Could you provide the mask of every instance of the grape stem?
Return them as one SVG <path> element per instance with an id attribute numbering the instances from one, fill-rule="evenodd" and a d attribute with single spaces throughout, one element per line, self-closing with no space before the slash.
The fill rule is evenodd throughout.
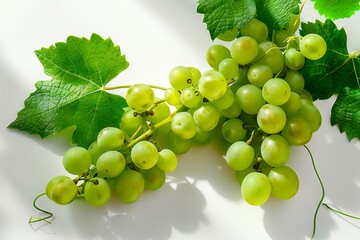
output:
<path id="1" fill-rule="evenodd" d="M 40 217 L 35 218 L 31 216 L 28 223 L 33 223 L 37 222 L 44 221 L 50 224 L 51 224 L 51 222 L 47 220 L 53 216 L 53 213 L 50 212 L 38 207 L 37 204 L 37 200 L 41 197 L 47 194 L 45 192 L 39 195 L 34 199 L 33 204 L 34 208 L 38 209 L 37 210 L 46 214 L 48 214 L 48 216 L 40 218 Z"/>
<path id="2" fill-rule="evenodd" d="M 339 214 L 352 218 L 359 220 L 360 220 L 360 217 L 359 217 L 345 213 L 336 209 L 335 206 L 327 203 L 323 203 L 322 205 L 326 207 L 332 211 Z"/>
<path id="3" fill-rule="evenodd" d="M 129 88 L 134 85 L 118 85 L 120 86 L 107 87 L 105 86 L 100 89 L 105 91 L 108 90 L 113 90 L 127 88 Z M 155 85 L 147 85 L 150 86 L 150 87 L 155 89 L 164 90 L 164 91 L 168 88 L 164 87 Z"/>
<path id="4" fill-rule="evenodd" d="M 304 146 L 308 152 L 310 156 L 313 168 L 320 184 L 322 192 L 321 197 L 316 208 L 313 219 L 313 230 L 312 234 L 311 239 L 315 239 L 314 238 L 316 231 L 316 225 L 317 215 L 320 207 L 324 199 L 325 195 L 325 189 L 323 184 L 316 167 L 315 164 L 314 159 L 310 150 L 305 144 Z"/>

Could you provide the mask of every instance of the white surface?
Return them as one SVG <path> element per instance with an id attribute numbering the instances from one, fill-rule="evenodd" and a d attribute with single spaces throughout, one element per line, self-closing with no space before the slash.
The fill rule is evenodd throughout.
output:
<path id="1" fill-rule="evenodd" d="M 0 158 L 0 240 L 22 239 L 51 240 L 147 239 L 162 240 L 194 239 L 198 240 L 237 239 L 260 239 L 295 240 L 308 239 L 311 234 L 314 211 L 321 194 L 319 184 L 312 169 L 310 159 L 303 147 L 294 149 L 289 163 L 298 173 L 301 183 L 298 194 L 292 200 L 282 201 L 271 199 L 261 207 L 253 207 L 245 203 L 241 198 L 239 187 L 217 150 L 211 147 L 195 148 L 180 158 L 179 168 L 168 177 L 173 180 L 158 191 L 145 194 L 136 204 L 126 205 L 114 200 L 105 207 L 94 208 L 81 201 L 65 206 L 57 206 L 45 198 L 39 201 L 40 206 L 53 212 L 55 217 L 51 225 L 45 223 L 27 224 L 28 218 L 39 213 L 32 207 L 33 198 L 43 191 L 48 180 L 54 176 L 65 173 L 61 163 L 61 156 L 67 147 L 68 141 L 59 137 L 45 140 L 5 128 L 16 117 L 16 113 L 23 108 L 23 102 L 34 89 L 34 82 L 48 78 L 33 51 L 64 40 L 69 35 L 89 37 L 94 31 L 104 37 L 111 37 L 114 43 L 120 46 L 131 66 L 116 78 L 111 84 L 143 82 L 168 86 L 167 77 L 169 70 L 176 65 L 193 65 L 203 71 L 208 69 L 204 54 L 211 43 L 206 27 L 202 22 L 202 15 L 197 14 L 195 0 L 92 0 L 34 0 L 30 1 L 12 0 L 0 0 L 0 92 Z M 333 100 L 317 103 L 323 115 L 323 125 L 308 145 L 312 151 L 327 192 L 325 200 L 352 214 L 360 216 L 360 145 L 358 139 L 348 143 L 344 134 L 340 135 L 337 128 L 329 125 L 330 110 Z M 319 213 L 316 239 L 360 239 L 360 221 L 340 217 L 321 206 Z M 360 13 L 350 20 L 336 22 L 348 31 L 350 50 L 359 49 L 359 33 L 356 28 L 360 22 Z M 313 9 L 309 0 L 302 18 L 313 20 L 317 16 Z"/>

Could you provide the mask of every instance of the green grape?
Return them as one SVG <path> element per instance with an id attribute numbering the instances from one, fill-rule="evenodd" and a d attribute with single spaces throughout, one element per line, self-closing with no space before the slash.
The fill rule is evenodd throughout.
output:
<path id="1" fill-rule="evenodd" d="M 192 141 L 189 139 L 183 139 L 174 134 L 174 132 L 173 131 L 169 131 L 167 134 L 166 139 L 166 147 L 173 151 L 173 152 L 177 154 L 181 154 L 185 153 L 189 151 L 192 145 Z"/>
<path id="2" fill-rule="evenodd" d="M 202 145 L 210 143 L 214 136 L 213 131 L 215 130 L 207 131 L 201 130 L 198 126 L 196 129 L 197 131 L 194 137 L 191 139 L 194 144 L 197 144 Z"/>
<path id="3" fill-rule="evenodd" d="M 103 149 L 107 151 L 109 150 L 113 150 L 118 149 L 123 146 L 126 137 L 126 133 L 122 130 L 118 128 L 112 127 L 106 127 L 101 130 L 98 135 L 97 140 L 98 146 Z"/>
<path id="4" fill-rule="evenodd" d="M 262 42 L 266 40 L 268 36 L 268 29 L 266 25 L 266 24 L 255 18 L 253 18 L 240 30 L 242 31 L 240 31 L 243 36 L 248 36 L 254 38 L 258 43 Z"/>
<path id="5" fill-rule="evenodd" d="M 171 128 L 174 133 L 175 134 L 179 137 L 183 139 L 189 139 L 193 137 L 196 133 L 196 124 L 193 117 L 190 113 L 186 112 L 180 112 L 175 115 L 171 121 Z"/>
<path id="6" fill-rule="evenodd" d="M 218 70 L 219 65 L 222 60 L 228 58 L 232 57 L 228 48 L 222 45 L 218 44 L 213 44 L 215 45 L 210 46 L 207 51 L 206 54 L 206 58 L 207 62 L 213 69 Z"/>
<path id="7" fill-rule="evenodd" d="M 273 72 L 270 66 L 260 63 L 254 63 L 256 64 L 252 64 L 248 70 L 247 75 L 247 77 L 250 83 L 258 87 L 263 87 L 264 85 L 268 80 L 273 78 Z"/>
<path id="8" fill-rule="evenodd" d="M 290 48 L 285 51 L 284 56 L 285 65 L 290 69 L 293 70 L 298 70 L 304 66 L 305 61 L 305 57 L 299 51 L 294 48 Z"/>
<path id="9" fill-rule="evenodd" d="M 284 127 L 281 134 L 288 142 L 291 145 L 301 146 L 309 142 L 312 136 L 312 132 L 311 125 L 301 117 L 297 115 L 288 118 Z"/>
<path id="10" fill-rule="evenodd" d="M 299 180 L 297 175 L 294 171 L 294 170 L 287 166 L 280 166 L 282 167 L 277 167 L 272 169 L 268 174 L 268 178 L 271 184 L 271 191 L 272 195 L 278 198 L 283 200 L 287 200 L 295 196 L 298 191 L 299 187 Z"/>
<path id="11" fill-rule="evenodd" d="M 253 60 L 257 62 L 255 63 L 261 63 L 270 66 L 273 71 L 273 73 L 278 73 L 283 68 L 284 64 L 284 58 L 282 52 L 276 44 L 270 41 L 264 41 L 259 44 L 259 53 L 255 60 Z"/>
<path id="12" fill-rule="evenodd" d="M 236 26 L 231 30 L 229 30 L 223 33 L 218 35 L 217 38 L 220 40 L 229 42 L 234 40 L 237 37 L 238 33 L 238 27 Z"/>
<path id="13" fill-rule="evenodd" d="M 187 67 L 190 71 L 192 75 L 192 86 L 197 86 L 199 80 L 201 76 L 201 73 L 198 68 L 190 66 L 191 67 Z"/>
<path id="14" fill-rule="evenodd" d="M 230 107 L 233 103 L 235 98 L 233 91 L 228 87 L 224 95 L 220 98 L 211 102 L 218 110 L 226 109 Z"/>
<path id="15" fill-rule="evenodd" d="M 153 167 L 156 163 L 159 155 L 158 150 L 154 144 L 148 141 L 141 141 L 137 143 L 136 143 L 131 150 L 131 158 L 135 165 L 141 169 L 149 169 Z"/>
<path id="16" fill-rule="evenodd" d="M 255 171 L 253 167 L 253 165 L 250 165 L 249 167 L 243 170 L 235 171 L 235 176 L 236 180 L 240 185 L 241 186 L 244 179 L 248 174 L 253 172 Z"/>
<path id="17" fill-rule="evenodd" d="M 145 187 L 145 181 L 143 175 L 138 172 L 134 170 L 127 170 L 125 171 L 124 171 L 117 177 L 117 181 L 115 185 L 115 193 L 119 200 L 125 203 L 132 203 L 136 201 L 140 198 L 144 191 Z"/>
<path id="18" fill-rule="evenodd" d="M 275 135 L 270 135 L 266 137 L 263 141 L 261 145 L 261 155 L 265 162 L 269 165 L 273 167 L 277 167 L 282 166 L 288 161 L 290 154 L 290 148 L 288 143 L 281 135 L 273 134 Z"/>
<path id="19" fill-rule="evenodd" d="M 154 124 L 158 123 L 163 120 L 170 116 L 170 110 L 169 105 L 164 102 L 163 102 L 156 104 L 156 105 L 147 117 L 147 120 Z"/>
<path id="20" fill-rule="evenodd" d="M 238 76 L 239 72 L 239 66 L 237 62 L 234 59 L 230 58 L 226 58 L 220 62 L 218 69 L 218 71 L 224 75 L 226 79 L 234 79 Z"/>
<path id="21" fill-rule="evenodd" d="M 145 122 L 145 121 L 144 117 L 143 117 L 134 110 L 130 108 L 129 108 L 127 109 L 126 109 L 121 118 L 119 126 L 121 130 L 122 130 L 128 134 L 129 135 L 133 135 Z"/>
<path id="22" fill-rule="evenodd" d="M 276 45 L 280 47 L 286 47 L 288 42 L 287 43 L 288 38 L 292 35 L 287 29 L 282 29 L 278 30 L 275 30 L 273 34 L 273 40 Z"/>
<path id="23" fill-rule="evenodd" d="M 287 122 L 286 115 L 284 111 L 281 107 L 275 105 L 269 104 L 264 104 L 266 105 L 262 106 L 258 112 L 257 118 L 257 122 L 262 131 L 269 134 L 274 134 L 280 132 L 284 127 Z"/>
<path id="24" fill-rule="evenodd" d="M 190 69 L 184 66 L 176 66 L 170 71 L 169 76 L 169 81 L 172 87 L 176 89 L 181 91 L 184 89 L 192 86 L 192 73 Z"/>
<path id="25" fill-rule="evenodd" d="M 91 166 L 92 162 L 92 160 L 90 152 L 86 149 L 82 147 L 74 146 L 76 147 L 72 147 L 66 151 L 63 157 L 63 165 L 66 171 L 70 173 L 75 175 L 79 175 L 81 174 Z"/>
<path id="26" fill-rule="evenodd" d="M 159 157 L 157 162 L 156 165 L 159 169 L 165 172 L 172 172 L 176 169 L 178 161 L 177 157 L 175 153 L 169 149 L 162 149 L 159 153 Z"/>
<path id="27" fill-rule="evenodd" d="M 199 80 L 198 87 L 199 90 L 203 97 L 207 98 L 209 100 L 216 100 L 222 97 L 225 93 L 227 89 L 227 82 L 225 77 L 220 72 L 213 70 L 209 70 L 202 75 Z"/>
<path id="28" fill-rule="evenodd" d="M 300 95 L 301 99 L 305 99 L 310 101 L 313 102 L 313 98 L 310 92 L 305 89 L 304 89 L 299 93 L 299 97 Z"/>
<path id="29" fill-rule="evenodd" d="M 85 184 L 84 192 L 84 196 L 86 201 L 87 202 L 93 206 L 103 206 L 109 201 L 111 196 L 111 192 L 110 187 L 106 180 L 105 180 L 101 178 L 93 178 Z"/>
<path id="30" fill-rule="evenodd" d="M 96 165 L 97 170 L 101 177 L 112 178 L 117 176 L 124 170 L 126 163 L 125 156 L 124 158 L 123 154 L 117 151 L 113 150 L 103 153 L 98 159 Z"/>
<path id="31" fill-rule="evenodd" d="M 290 97 L 288 101 L 282 105 L 280 105 L 280 106 L 284 111 L 287 116 L 291 116 L 297 114 L 300 109 L 302 106 L 302 101 L 300 97 L 297 93 L 293 92 L 292 91 Z"/>
<path id="32" fill-rule="evenodd" d="M 291 89 L 288 83 L 284 80 L 280 78 L 272 78 L 265 83 L 262 89 L 262 95 L 266 102 L 267 102 L 274 105 L 281 105 L 285 103 L 289 100 L 291 93 Z"/>
<path id="33" fill-rule="evenodd" d="M 155 166 L 147 170 L 140 170 L 139 172 L 142 174 L 144 178 L 145 184 L 144 188 L 147 190 L 156 190 L 160 188 L 165 182 L 166 176 L 165 172 L 161 170 L 155 165 Z"/>
<path id="34" fill-rule="evenodd" d="M 292 70 L 288 70 L 284 79 L 289 85 L 292 91 L 299 94 L 303 91 L 305 85 L 305 81 L 303 75 L 298 71 Z"/>
<path id="35" fill-rule="evenodd" d="M 171 88 L 166 89 L 164 94 L 166 102 L 170 105 L 175 106 L 177 106 L 181 104 L 181 98 L 180 100 L 181 94 L 177 89 L 171 87 Z"/>
<path id="36" fill-rule="evenodd" d="M 244 124 L 242 120 L 236 118 L 232 119 L 229 119 L 223 123 L 221 130 L 222 135 L 227 142 L 232 143 L 242 140 L 245 136 L 247 132 L 243 127 L 243 123 Z"/>
<path id="37" fill-rule="evenodd" d="M 268 199 L 271 193 L 271 184 L 268 178 L 265 174 L 257 172 L 250 172 L 243 180 L 241 186 L 241 191 L 243 199 L 248 203 L 252 205 L 257 206 L 264 204 Z"/>
<path id="38" fill-rule="evenodd" d="M 203 98 L 199 90 L 192 88 L 187 88 L 183 90 L 181 94 L 181 103 L 185 106 L 189 108 L 194 108 L 200 104 L 203 100 Z"/>
<path id="39" fill-rule="evenodd" d="M 305 57 L 311 60 L 317 60 L 324 56 L 327 50 L 327 45 L 325 41 L 321 36 L 317 34 L 311 33 L 312 34 L 308 34 L 300 39 L 300 43 L 299 45 L 300 51 L 304 56 Z"/>
<path id="40" fill-rule="evenodd" d="M 243 170 L 249 167 L 253 162 L 255 154 L 254 150 L 252 146 L 243 141 L 239 141 L 234 143 L 228 148 L 225 158 L 227 162 L 227 163 L 232 169 L 237 170 Z"/>
<path id="41" fill-rule="evenodd" d="M 236 93 L 235 99 L 238 105 L 240 106 L 241 110 L 249 114 L 256 114 L 261 107 L 265 104 L 265 101 L 262 94 L 262 90 L 259 88 L 251 84 L 246 84 L 238 89 Z"/>
<path id="42" fill-rule="evenodd" d="M 91 156 L 93 166 L 94 165 L 96 165 L 97 160 L 100 156 L 100 155 L 104 153 L 104 150 L 98 146 L 98 145 L 97 141 L 95 141 L 89 146 L 88 150 Z"/>
<path id="43" fill-rule="evenodd" d="M 193 114 L 193 117 L 197 127 L 202 130 L 205 131 L 210 131 L 216 127 L 219 121 L 220 117 L 220 112 L 210 103 L 204 103 L 196 109 Z"/>
<path id="44" fill-rule="evenodd" d="M 237 102 L 238 101 L 233 101 L 232 105 L 229 107 L 225 109 L 220 109 L 220 112 L 224 117 L 229 118 L 234 118 L 238 117 L 241 113 L 241 109 Z"/>
<path id="45" fill-rule="evenodd" d="M 58 176 L 51 179 L 46 186 L 45 192 L 48 198 L 52 200 L 56 203 L 61 205 L 65 205 L 68 204 L 73 201 L 77 194 L 77 187 L 73 180 L 66 176 Z"/>
<path id="46" fill-rule="evenodd" d="M 153 104 L 155 99 L 155 95 L 153 89 L 148 85 L 139 83 L 133 85 L 127 90 L 126 95 L 126 99 L 128 106 L 132 108 L 136 111 L 138 112 L 142 112 L 146 110 Z"/>
<path id="47" fill-rule="evenodd" d="M 306 121 L 311 127 L 312 132 L 313 132 L 317 131 L 320 127 L 322 122 L 322 118 L 321 114 L 319 110 L 311 101 L 304 99 L 302 99 L 301 103 L 302 103 L 301 107 L 298 113 L 298 115 L 299 115 L 306 120 Z"/>
<path id="48" fill-rule="evenodd" d="M 247 64 L 251 62 L 255 59 L 259 52 L 259 46 L 255 39 L 251 37 L 246 36 L 242 36 L 233 41 L 230 47 L 230 50 L 231 56 L 238 64 L 243 65 Z"/>

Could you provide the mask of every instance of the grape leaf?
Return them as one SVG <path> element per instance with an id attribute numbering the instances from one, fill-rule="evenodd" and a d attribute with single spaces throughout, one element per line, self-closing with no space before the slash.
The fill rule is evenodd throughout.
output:
<path id="1" fill-rule="evenodd" d="M 316 33 L 322 36 L 325 40 L 327 44 L 327 52 L 321 59 L 313 61 L 311 60 L 306 60 L 304 67 L 300 71 L 304 76 L 306 83 L 305 87 L 312 95 L 314 99 L 326 99 L 340 92 L 344 87 L 357 88 L 359 87 L 358 77 L 360 72 L 360 63 L 354 55 L 349 55 L 347 48 L 347 37 L 344 29 L 338 29 L 334 22 L 328 19 L 324 23 L 318 20 L 313 23 L 310 22 L 301 24 L 300 34 L 303 36 L 310 33 Z"/>
<path id="2" fill-rule="evenodd" d="M 318 14 L 325 16 L 326 18 L 334 20 L 344 18 L 348 18 L 355 14 L 356 11 L 360 10 L 360 1 L 358 0 L 310 0 L 316 3 L 314 3 L 314 8 L 320 13 Z"/>
<path id="3" fill-rule="evenodd" d="M 237 25 L 239 29 L 247 24 L 256 14 L 256 8 L 254 0 L 199 0 L 197 10 L 198 13 L 204 14 L 203 20 L 207 25 L 207 29 L 209 30 L 211 39 L 213 40 L 219 35 L 229 30 L 233 30 Z"/>
<path id="4" fill-rule="evenodd" d="M 360 139 L 360 89 L 356 89 L 344 88 L 339 94 L 332 108 L 331 113 L 331 124 L 333 125 L 338 124 L 340 132 L 346 132 L 349 141 L 356 137 L 356 138 Z"/>
<path id="5" fill-rule="evenodd" d="M 255 0 L 257 9 L 257 18 L 261 21 L 265 23 L 268 27 L 270 31 L 268 32 L 272 32 L 272 30 L 279 30 L 283 28 L 287 28 L 289 24 L 291 17 L 291 13 L 295 14 L 299 13 L 299 8 L 300 0 Z"/>
<path id="6" fill-rule="evenodd" d="M 118 126 L 120 118 L 126 105 L 125 99 L 121 96 L 110 94 L 104 90 L 105 85 L 128 67 L 128 63 L 120 51 L 120 47 L 114 45 L 110 39 L 102 39 L 98 34 L 93 34 L 90 39 L 82 38 L 71 36 L 67 38 L 66 42 L 60 42 L 47 48 L 43 48 L 35 52 L 43 66 L 46 74 L 52 78 L 51 80 L 39 81 L 35 84 L 36 89 L 24 102 L 25 107 L 19 112 L 17 117 L 8 127 L 18 129 L 33 134 L 37 134 L 44 138 L 50 135 L 72 126 L 76 126 L 72 137 L 72 141 L 79 146 L 88 147 L 96 138 L 97 134 L 103 127 L 112 126 Z"/>

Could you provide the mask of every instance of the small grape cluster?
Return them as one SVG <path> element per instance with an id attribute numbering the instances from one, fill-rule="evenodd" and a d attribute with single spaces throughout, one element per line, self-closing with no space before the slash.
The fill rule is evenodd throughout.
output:
<path id="1" fill-rule="evenodd" d="M 99 206 L 106 204 L 110 199 L 112 191 L 123 203 L 131 203 L 137 200 L 145 190 L 157 190 L 166 182 L 166 173 L 174 171 L 177 166 L 177 155 L 189 151 L 193 143 L 206 144 L 216 138 L 224 150 L 224 158 L 229 167 L 233 169 L 237 180 L 241 185 L 241 193 L 246 202 L 253 205 L 260 205 L 266 202 L 271 194 L 280 199 L 290 199 L 298 192 L 299 180 L 295 171 L 286 165 L 289 159 L 291 146 L 300 146 L 309 142 L 314 132 L 318 130 L 321 124 L 321 114 L 314 104 L 310 93 L 304 89 L 305 83 L 303 75 L 298 71 L 304 64 L 306 58 L 312 60 L 321 58 L 326 53 L 326 43 L 321 36 L 312 33 L 303 37 L 293 35 L 298 27 L 299 15 L 294 15 L 290 22 L 290 28 L 273 32 L 273 42 L 269 40 L 268 27 L 262 22 L 254 18 L 241 30 L 235 29 L 218 37 L 231 43 L 227 46 L 218 43 L 210 46 L 206 54 L 206 59 L 211 69 L 202 73 L 194 66 L 176 66 L 169 72 L 169 82 L 171 87 L 166 88 L 138 83 L 130 86 L 126 93 L 127 108 L 119 121 L 119 127 L 106 127 L 100 131 L 96 140 L 88 149 L 76 146 L 69 149 L 63 156 L 64 169 L 77 177 L 58 176 L 49 181 L 46 187 L 46 195 L 58 204 L 67 204 L 77 198 L 83 198 L 92 205 Z M 164 89 L 164 96 L 156 99 L 154 88 Z"/>

